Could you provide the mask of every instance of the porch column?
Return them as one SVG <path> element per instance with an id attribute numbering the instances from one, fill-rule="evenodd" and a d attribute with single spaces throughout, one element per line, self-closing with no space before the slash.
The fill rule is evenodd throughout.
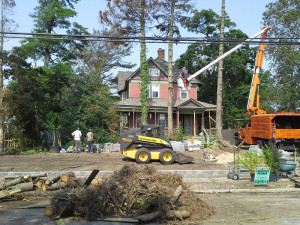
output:
<path id="1" fill-rule="evenodd" d="M 156 108 L 155 110 L 155 117 L 154 115 L 155 121 L 155 125 L 157 125 L 157 119 L 156 118 L 157 112 Z"/>
<path id="2" fill-rule="evenodd" d="M 205 128 L 204 119 L 204 110 L 202 113 L 202 124 L 201 129 L 203 130 Z"/>
<path id="3" fill-rule="evenodd" d="M 177 112 L 177 125 L 178 127 L 180 123 L 179 118 L 179 109 Z"/>
<path id="4" fill-rule="evenodd" d="M 196 114 L 194 110 L 194 137 L 196 137 Z"/>
<path id="5" fill-rule="evenodd" d="M 135 118 L 134 114 L 135 112 L 133 107 L 133 128 L 135 128 Z"/>

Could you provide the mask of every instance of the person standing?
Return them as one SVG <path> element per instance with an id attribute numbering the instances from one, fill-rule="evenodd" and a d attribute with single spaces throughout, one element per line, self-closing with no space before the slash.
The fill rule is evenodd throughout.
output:
<path id="1" fill-rule="evenodd" d="M 93 134 L 92 129 L 89 129 L 89 131 L 86 136 L 87 140 L 88 148 L 88 153 L 92 153 L 93 151 L 93 143 L 94 145 L 93 140 Z"/>
<path id="2" fill-rule="evenodd" d="M 72 137 L 73 136 L 75 143 L 75 152 L 79 153 L 81 150 L 81 138 L 82 134 L 79 127 L 72 133 Z"/>
<path id="3" fill-rule="evenodd" d="M 42 137 L 42 153 L 44 150 L 45 147 L 49 152 L 48 139 L 48 135 L 47 130 L 44 130 L 41 139 Z"/>

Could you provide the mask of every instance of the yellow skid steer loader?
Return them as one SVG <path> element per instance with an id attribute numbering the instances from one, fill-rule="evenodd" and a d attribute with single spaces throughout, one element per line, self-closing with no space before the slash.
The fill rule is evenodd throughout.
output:
<path id="1" fill-rule="evenodd" d="M 142 164 L 146 164 L 150 162 L 150 160 L 158 160 L 164 164 L 172 164 L 174 161 L 180 163 L 190 163 L 195 160 L 191 157 L 174 151 L 170 143 L 164 139 L 164 135 L 162 126 L 154 125 L 143 125 L 140 130 L 136 130 L 129 132 L 123 132 L 121 135 L 121 139 L 120 143 L 121 149 L 121 153 L 125 156 L 136 160 L 136 162 Z"/>

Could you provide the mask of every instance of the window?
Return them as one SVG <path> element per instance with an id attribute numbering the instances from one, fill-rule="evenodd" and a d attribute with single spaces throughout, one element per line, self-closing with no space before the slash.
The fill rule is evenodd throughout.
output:
<path id="1" fill-rule="evenodd" d="M 159 85 L 152 85 L 152 98 L 158 98 L 159 96 Z"/>
<path id="2" fill-rule="evenodd" d="M 159 72 L 158 68 L 149 68 L 149 75 L 152 76 L 159 76 Z"/>
<path id="3" fill-rule="evenodd" d="M 164 126 L 162 127 L 166 127 L 166 114 L 159 114 L 158 120 L 158 124 Z"/>
<path id="4" fill-rule="evenodd" d="M 148 88 L 148 92 L 147 97 L 150 98 L 159 98 L 159 85 L 157 84 L 151 84 L 153 85 L 148 85 L 147 90 Z"/>
<path id="5" fill-rule="evenodd" d="M 122 92 L 121 97 L 121 101 L 127 100 L 126 99 L 126 92 Z"/>
<path id="6" fill-rule="evenodd" d="M 182 88 L 180 88 L 180 98 L 183 99 L 188 99 L 188 91 L 186 90 L 182 90 Z"/>

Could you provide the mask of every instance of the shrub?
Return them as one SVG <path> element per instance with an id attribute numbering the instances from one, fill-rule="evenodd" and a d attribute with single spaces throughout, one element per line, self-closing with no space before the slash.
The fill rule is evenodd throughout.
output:
<path id="1" fill-rule="evenodd" d="M 239 168 L 243 168 L 247 169 L 250 173 L 251 174 L 255 173 L 256 167 L 264 164 L 264 157 L 263 155 L 259 155 L 258 156 L 257 151 L 250 151 L 242 153 L 241 153 L 237 155 L 237 159 L 239 163 Z"/>
<path id="2" fill-rule="evenodd" d="M 266 166 L 270 167 L 270 173 L 275 173 L 279 171 L 280 169 L 280 159 L 281 155 L 278 148 L 274 145 L 264 145 L 262 149 L 263 149 L 263 153 Z"/>

